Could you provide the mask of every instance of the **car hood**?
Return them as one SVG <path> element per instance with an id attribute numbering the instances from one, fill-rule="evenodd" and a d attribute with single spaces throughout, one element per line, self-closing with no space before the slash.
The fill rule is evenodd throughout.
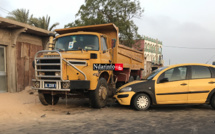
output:
<path id="1" fill-rule="evenodd" d="M 117 92 L 122 89 L 122 88 L 127 87 L 131 85 L 133 85 L 139 83 L 146 82 L 148 80 L 136 80 L 131 82 L 130 82 L 118 88 L 116 92 Z"/>

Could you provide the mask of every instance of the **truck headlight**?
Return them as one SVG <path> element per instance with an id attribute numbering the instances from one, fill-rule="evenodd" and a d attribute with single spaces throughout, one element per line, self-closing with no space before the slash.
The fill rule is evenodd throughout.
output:
<path id="1" fill-rule="evenodd" d="M 39 81 L 35 81 L 34 83 L 33 81 L 33 87 L 36 88 L 40 88 L 40 82 Z"/>
<path id="2" fill-rule="evenodd" d="M 62 84 L 62 88 L 65 89 L 69 89 L 70 87 L 70 82 L 63 82 Z"/>
<path id="3" fill-rule="evenodd" d="M 60 72 L 55 72 L 55 76 L 60 76 Z"/>
<path id="4" fill-rule="evenodd" d="M 39 72 L 40 77 L 41 76 L 45 75 L 45 73 L 43 72 Z"/>
<path id="5" fill-rule="evenodd" d="M 128 92 L 132 90 L 132 88 L 130 87 L 125 87 L 120 90 L 118 91 L 121 92 Z"/>

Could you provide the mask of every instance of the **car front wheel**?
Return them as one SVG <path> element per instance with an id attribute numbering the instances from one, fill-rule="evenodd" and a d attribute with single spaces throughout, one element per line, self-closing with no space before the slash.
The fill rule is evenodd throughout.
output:
<path id="1" fill-rule="evenodd" d="M 132 103 L 135 109 L 141 111 L 146 110 L 150 107 L 151 103 L 151 101 L 148 95 L 143 93 L 139 94 L 137 94 L 134 98 Z"/>

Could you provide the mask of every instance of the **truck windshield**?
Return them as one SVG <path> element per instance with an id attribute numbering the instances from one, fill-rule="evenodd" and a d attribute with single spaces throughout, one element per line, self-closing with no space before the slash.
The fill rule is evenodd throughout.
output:
<path id="1" fill-rule="evenodd" d="M 97 50 L 95 51 L 99 50 L 99 40 L 97 36 L 95 35 L 69 35 L 71 36 L 66 36 L 58 38 L 56 41 L 55 45 L 55 49 L 59 51 L 66 51 L 83 50 Z"/>
<path id="2" fill-rule="evenodd" d="M 161 67 L 155 70 L 150 74 L 145 77 L 144 79 L 148 80 L 152 80 L 158 73 L 167 68 L 166 65 L 165 67 Z"/>

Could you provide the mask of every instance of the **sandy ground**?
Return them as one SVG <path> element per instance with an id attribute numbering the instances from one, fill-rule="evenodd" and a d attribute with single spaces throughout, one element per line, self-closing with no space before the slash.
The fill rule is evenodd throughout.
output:
<path id="1" fill-rule="evenodd" d="M 152 107 L 147 111 L 136 111 L 128 106 L 121 106 L 114 103 L 102 109 L 92 109 L 89 105 L 87 99 L 69 99 L 67 107 L 65 104 L 65 100 L 60 100 L 58 104 L 54 106 L 43 106 L 38 99 L 37 93 L 29 88 L 19 93 L 0 93 L 0 134 L 39 134 L 37 133 L 46 134 L 51 134 L 55 133 L 59 134 L 63 133 L 67 134 L 76 133 L 111 133 L 115 134 L 128 133 L 148 133 L 155 134 L 153 133 L 164 134 L 188 134 L 215 133 L 215 111 L 210 106 L 206 105 L 188 106 L 184 105 L 180 106 L 156 106 Z"/>

